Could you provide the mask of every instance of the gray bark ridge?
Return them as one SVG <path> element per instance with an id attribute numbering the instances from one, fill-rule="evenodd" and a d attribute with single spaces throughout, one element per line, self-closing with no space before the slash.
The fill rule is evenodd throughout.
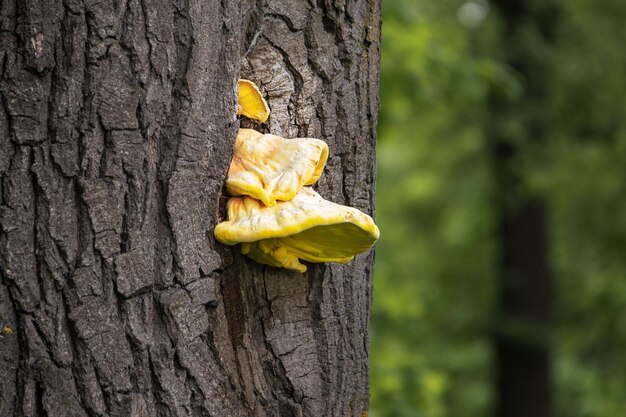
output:
<path id="1" fill-rule="evenodd" d="M 224 182 L 239 122 L 235 119 L 237 78 L 249 78 L 261 86 L 273 112 L 268 124 L 258 127 L 286 137 L 307 136 L 325 139 L 332 150 L 327 167 L 316 188 L 327 199 L 374 214 L 375 129 L 377 120 L 380 11 L 378 1 L 115 0 L 9 0 L 0 4 L 0 334 L 0 416 L 359 416 L 368 408 L 368 326 L 371 303 L 373 252 L 363 254 L 347 265 L 313 264 L 305 275 L 260 265 L 213 240 L 212 229 L 225 215 Z"/>

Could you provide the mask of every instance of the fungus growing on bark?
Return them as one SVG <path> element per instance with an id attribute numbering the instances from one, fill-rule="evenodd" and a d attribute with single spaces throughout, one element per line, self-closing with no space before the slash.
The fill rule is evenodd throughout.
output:
<path id="1" fill-rule="evenodd" d="M 319 139 L 305 138 L 285 139 L 275 135 L 263 134 L 251 129 L 240 129 L 236 139 L 234 155 L 229 170 L 226 184 L 228 193 L 234 196 L 247 195 L 262 201 L 267 206 L 272 206 L 276 204 L 277 200 L 290 201 L 304 185 L 313 185 L 321 175 L 328 156 L 328 145 Z"/>
<path id="2" fill-rule="evenodd" d="M 314 262 L 333 262 L 344 263 L 350 261 L 357 254 L 368 250 L 379 237 L 379 231 L 371 217 L 354 208 L 344 206 L 327 201 L 310 188 L 304 187 L 289 201 L 282 201 L 271 207 L 266 206 L 258 200 L 247 196 L 231 198 L 228 203 L 228 220 L 217 225 L 214 232 L 216 239 L 227 245 L 242 244 L 242 252 L 256 261 L 265 264 L 305 272 L 307 268 L 299 260 Z"/>
<path id="3" fill-rule="evenodd" d="M 270 112 L 268 105 L 257 86 L 252 82 L 241 78 L 238 82 L 238 106 L 237 115 L 242 115 L 249 118 L 257 120 L 263 123 L 268 119 Z"/>
<path id="4" fill-rule="evenodd" d="M 229 169 L 226 187 L 229 194 L 235 196 L 228 201 L 228 220 L 217 225 L 213 233 L 219 241 L 227 245 L 241 244 L 242 253 L 263 264 L 305 272 L 307 268 L 299 261 L 348 263 L 357 254 L 368 250 L 379 237 L 379 230 L 370 217 L 356 209 L 326 201 L 313 190 L 304 186 L 314 184 L 321 175 L 328 156 L 328 146 L 322 140 L 310 138 L 285 139 L 275 135 L 263 134 L 251 129 L 240 129 L 237 135 L 234 154 Z M 239 80 L 239 102 L 237 114 L 265 122 L 269 116 L 269 108 L 255 84 L 247 80 Z"/>

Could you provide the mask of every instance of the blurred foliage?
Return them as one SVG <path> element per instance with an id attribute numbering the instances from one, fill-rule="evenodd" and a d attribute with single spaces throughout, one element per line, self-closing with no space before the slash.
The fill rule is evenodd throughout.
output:
<path id="1" fill-rule="evenodd" d="M 523 80 L 502 62 L 508 47 L 497 16 L 486 1 L 431 0 L 383 0 L 383 56 L 381 64 L 381 103 L 378 156 L 377 219 L 382 235 L 377 248 L 372 325 L 371 378 L 371 417 L 493 416 L 494 378 L 491 339 L 495 311 L 497 246 L 494 183 L 486 135 L 491 117 L 488 99 L 497 95 L 515 98 L 524 87 Z M 528 149 L 528 159 L 519 170 L 529 190 L 545 198 L 549 208 L 550 257 L 556 285 L 553 357 L 555 404 L 557 417 L 621 417 L 626 407 L 626 239 L 626 57 L 621 40 L 626 39 L 626 2 L 619 0 L 570 0 L 562 2 L 554 45 L 545 45 L 529 31 L 527 46 L 551 59 L 548 96 L 541 110 L 549 115 L 548 139 L 537 149 Z M 510 128 L 511 138 L 518 133 L 514 124 Z"/>

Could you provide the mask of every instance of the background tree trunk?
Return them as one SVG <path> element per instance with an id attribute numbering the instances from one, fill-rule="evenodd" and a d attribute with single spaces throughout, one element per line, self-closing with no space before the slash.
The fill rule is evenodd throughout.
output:
<path id="1" fill-rule="evenodd" d="M 0 325 L 0 416 L 358 416 L 368 408 L 368 324 L 371 300 L 372 251 L 346 265 L 324 264 L 311 266 L 305 275 L 262 266 L 213 240 L 212 229 L 224 216 L 224 181 L 239 123 L 235 120 L 237 78 L 246 76 L 261 85 L 273 110 L 268 129 L 276 135 L 320 137 L 328 142 L 332 153 L 317 189 L 325 198 L 374 213 L 374 151 L 378 101 L 379 1 L 365 1 L 105 0 L 9 0 L 1 2 L 0 211 Z"/>
<path id="2" fill-rule="evenodd" d="M 494 348 L 496 356 L 496 417 L 552 417 L 553 411 L 551 345 L 553 294 L 553 279 L 549 264 L 548 211 L 544 199 L 529 190 L 522 174 L 533 154 L 543 147 L 549 139 L 550 114 L 548 108 L 548 90 L 551 72 L 551 57 L 555 33 L 559 20 L 558 4 L 554 1 L 498 0 L 493 3 L 502 18 L 501 34 L 504 44 L 504 60 L 513 70 L 521 83 L 521 93 L 513 99 L 505 95 L 493 96 L 489 124 L 496 182 L 497 206 L 500 212 L 499 227 L 499 308 L 494 337 Z"/>

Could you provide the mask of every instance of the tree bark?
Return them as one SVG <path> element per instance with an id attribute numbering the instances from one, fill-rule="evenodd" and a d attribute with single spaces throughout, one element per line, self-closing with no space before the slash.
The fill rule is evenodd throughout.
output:
<path id="1" fill-rule="evenodd" d="M 213 227 L 225 217 L 224 181 L 239 123 L 235 118 L 237 78 L 249 78 L 261 86 L 273 111 L 267 129 L 277 135 L 318 137 L 327 141 L 332 153 L 317 189 L 325 198 L 374 214 L 375 129 L 377 120 L 380 9 L 378 1 L 196 0 L 9 0 L 1 3 L 0 128 L 0 416 L 359 416 L 368 408 L 368 325 L 371 303 L 373 251 L 360 255 L 348 265 L 312 264 L 305 275 L 260 265 L 213 240 Z"/>

